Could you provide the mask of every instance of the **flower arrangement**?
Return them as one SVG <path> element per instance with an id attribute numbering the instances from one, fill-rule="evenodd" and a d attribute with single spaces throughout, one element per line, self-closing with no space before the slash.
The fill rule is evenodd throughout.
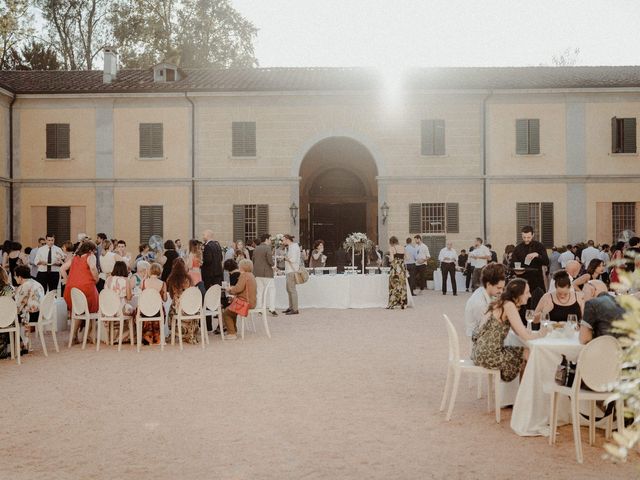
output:
<path id="1" fill-rule="evenodd" d="M 277 234 L 271 238 L 272 247 L 276 249 L 280 247 L 281 246 L 284 239 L 284 234 Z"/>
<path id="2" fill-rule="evenodd" d="M 372 241 L 369 239 L 365 233 L 358 232 L 354 232 L 347 237 L 344 243 L 345 250 L 350 251 L 369 251 L 374 246 Z"/>

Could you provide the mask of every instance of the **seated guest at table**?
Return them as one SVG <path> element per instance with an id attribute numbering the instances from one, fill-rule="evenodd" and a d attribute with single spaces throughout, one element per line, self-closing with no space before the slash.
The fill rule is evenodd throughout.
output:
<path id="1" fill-rule="evenodd" d="M 248 259 L 244 259 L 239 262 L 240 275 L 236 285 L 227 287 L 226 291 L 230 294 L 249 302 L 249 308 L 255 308 L 257 301 L 256 293 L 257 291 L 257 284 L 254 276 L 252 272 L 253 268 L 252 262 Z M 229 306 L 223 310 L 223 320 L 228 333 L 225 335 L 225 339 L 233 340 L 237 338 L 236 333 L 237 333 L 236 324 L 237 314 L 229 310 Z"/>
<path id="2" fill-rule="evenodd" d="M 487 313 L 488 319 L 477 328 L 472 337 L 473 345 L 471 356 L 472 361 L 477 365 L 491 369 L 499 369 L 501 373 L 501 379 L 505 382 L 509 382 L 515 379 L 523 369 L 527 354 L 523 347 L 505 346 L 504 342 L 511 328 L 523 342 L 544 336 L 547 331 L 535 332 L 529 332 L 522 323 L 518 310 L 521 306 L 526 304 L 531 296 L 527 281 L 523 279 L 515 279 L 509 282 L 501 296 L 489 306 Z"/>
<path id="3" fill-rule="evenodd" d="M 136 263 L 136 272 L 132 274 L 129 278 L 130 288 L 133 295 L 137 295 L 141 292 L 142 288 L 142 284 L 144 280 L 148 277 L 151 264 L 147 261 L 141 260 Z"/>
<path id="4" fill-rule="evenodd" d="M 128 268 L 131 268 L 132 264 L 132 260 L 135 260 L 131 253 L 127 251 L 127 246 L 125 240 L 117 240 L 114 249 L 116 256 L 116 260 L 120 260 L 126 263 Z"/>
<path id="5" fill-rule="evenodd" d="M 186 289 L 192 286 L 192 282 L 183 259 L 178 257 L 173 263 L 173 267 L 170 275 L 167 281 L 167 290 L 172 300 L 168 318 L 170 323 L 177 315 L 181 296 Z M 186 320 L 182 322 L 182 337 L 184 343 L 195 344 L 199 343 L 200 320 Z"/>
<path id="6" fill-rule="evenodd" d="M 472 337 L 473 333 L 486 319 L 486 313 L 490 303 L 496 300 L 503 292 L 505 286 L 506 274 L 506 268 L 501 264 L 489 264 L 483 269 L 481 277 L 481 286 L 475 290 L 467 302 L 465 308 L 465 327 L 467 336 Z"/>
<path id="7" fill-rule="evenodd" d="M 553 278 L 555 285 L 555 290 L 544 294 L 540 300 L 535 310 L 535 317 L 538 322 L 542 314 L 548 313 L 550 321 L 559 322 L 565 322 L 570 314 L 576 315 L 578 321 L 582 318 L 582 314 L 584 309 L 584 303 L 582 298 L 582 294 L 574 290 L 569 275 L 566 271 L 560 270 L 555 273 Z"/>
<path id="8" fill-rule="evenodd" d="M 585 274 L 578 277 L 574 283 L 580 285 L 581 288 L 584 288 L 589 281 L 595 280 L 599 280 L 602 275 L 606 269 L 606 265 L 602 259 L 592 259 L 588 265 Z"/>
<path id="9" fill-rule="evenodd" d="M 597 337 L 605 335 L 620 336 L 625 335 L 616 332 L 612 330 L 612 325 L 614 321 L 621 320 L 625 311 L 607 291 L 606 285 L 602 282 L 596 281 L 594 284 L 596 296 L 585 303 L 584 312 L 584 316 L 580 324 L 580 343 L 585 344 Z"/>
<path id="10" fill-rule="evenodd" d="M 160 279 L 162 272 L 162 267 L 159 263 L 155 262 L 150 267 L 148 277 L 144 279 L 141 284 L 141 290 L 143 291 L 150 288 L 158 291 L 163 302 L 166 302 L 167 298 L 167 287 L 164 281 Z M 160 334 L 164 334 L 160 330 L 159 323 L 154 321 L 152 322 L 143 322 L 142 331 L 143 342 L 146 344 L 156 344 L 160 343 Z"/>
<path id="11" fill-rule="evenodd" d="M 240 275 L 240 271 L 238 267 L 238 263 L 233 259 L 230 259 L 225 261 L 223 265 L 224 271 L 228 273 L 229 278 L 229 282 L 228 282 L 230 286 L 236 286 L 237 282 Z M 229 305 L 230 301 L 227 296 L 225 292 L 223 292 L 222 301 L 222 305 L 224 309 Z"/>
<path id="12" fill-rule="evenodd" d="M 582 292 L 583 301 L 585 303 L 591 299 L 596 297 L 601 291 L 608 291 L 608 286 L 603 281 L 598 279 L 599 280 L 592 280 L 584 284 Z"/>
<path id="13" fill-rule="evenodd" d="M 324 240 L 317 240 L 314 242 L 314 246 L 310 256 L 309 263 L 309 268 L 321 268 L 325 266 L 327 256 L 324 255 Z"/>
<path id="14" fill-rule="evenodd" d="M 15 294 L 15 299 L 17 306 L 18 316 L 22 324 L 38 321 L 40 304 L 45 294 L 44 289 L 40 283 L 31 278 L 29 266 L 24 265 L 18 265 L 14 271 L 14 277 L 18 284 Z M 29 327 L 25 327 L 25 344 L 27 350 L 30 346 L 30 332 Z"/>
<path id="15" fill-rule="evenodd" d="M 6 270 L 0 267 L 0 297 L 7 296 L 13 298 L 15 290 L 12 285 Z M 10 340 L 9 333 L 2 333 L 0 336 L 0 360 L 11 356 L 10 345 Z"/>
<path id="16" fill-rule="evenodd" d="M 580 290 L 582 285 L 582 284 L 586 283 L 587 279 L 579 279 L 579 276 L 581 268 L 581 264 L 576 260 L 571 260 L 566 263 L 566 267 L 562 270 L 558 271 L 566 272 L 569 276 L 571 284 L 573 289 Z M 549 286 L 548 292 L 554 292 L 556 287 L 554 279 L 552 276 Z"/>
<path id="17" fill-rule="evenodd" d="M 132 300 L 132 292 L 130 283 L 128 279 L 128 270 L 126 264 L 121 261 L 117 261 L 114 266 L 111 274 L 107 279 L 105 283 L 105 288 L 114 291 L 118 296 L 120 300 L 122 311 L 124 315 L 131 315 L 134 309 L 129 302 Z"/>

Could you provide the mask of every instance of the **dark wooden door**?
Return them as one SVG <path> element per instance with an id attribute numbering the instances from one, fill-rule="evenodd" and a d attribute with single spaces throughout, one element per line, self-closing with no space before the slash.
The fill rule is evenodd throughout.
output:
<path id="1" fill-rule="evenodd" d="M 311 235 L 311 249 L 316 240 L 321 239 L 325 242 L 325 255 L 327 255 L 327 265 L 331 266 L 335 266 L 335 252 L 344 241 L 347 236 L 354 232 L 366 232 L 366 203 L 330 204 L 316 203 L 311 205 L 310 213 Z"/>

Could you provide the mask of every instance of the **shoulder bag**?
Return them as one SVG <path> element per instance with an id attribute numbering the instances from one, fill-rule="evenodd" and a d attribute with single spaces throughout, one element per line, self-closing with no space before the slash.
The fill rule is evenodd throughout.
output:
<path id="1" fill-rule="evenodd" d="M 295 283 L 298 284 L 302 284 L 307 282 L 309 278 L 309 274 L 301 261 L 298 271 L 294 273 L 295 275 Z"/>
<path id="2" fill-rule="evenodd" d="M 231 303 L 228 308 L 232 312 L 236 313 L 238 315 L 243 317 L 247 317 L 249 312 L 250 306 L 249 302 L 241 298 L 236 296 Z"/>

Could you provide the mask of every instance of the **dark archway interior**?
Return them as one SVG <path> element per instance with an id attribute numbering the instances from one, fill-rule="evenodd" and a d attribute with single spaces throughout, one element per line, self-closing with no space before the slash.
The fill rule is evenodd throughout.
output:
<path id="1" fill-rule="evenodd" d="M 328 257 L 328 264 L 332 266 L 335 251 L 348 235 L 353 232 L 366 232 L 369 238 L 377 242 L 377 170 L 374 159 L 368 149 L 358 142 L 348 137 L 332 137 L 316 143 L 305 156 L 300 169 L 300 232 L 302 245 L 307 248 L 311 248 L 316 240 L 321 239 L 325 241 L 325 251 Z"/>

